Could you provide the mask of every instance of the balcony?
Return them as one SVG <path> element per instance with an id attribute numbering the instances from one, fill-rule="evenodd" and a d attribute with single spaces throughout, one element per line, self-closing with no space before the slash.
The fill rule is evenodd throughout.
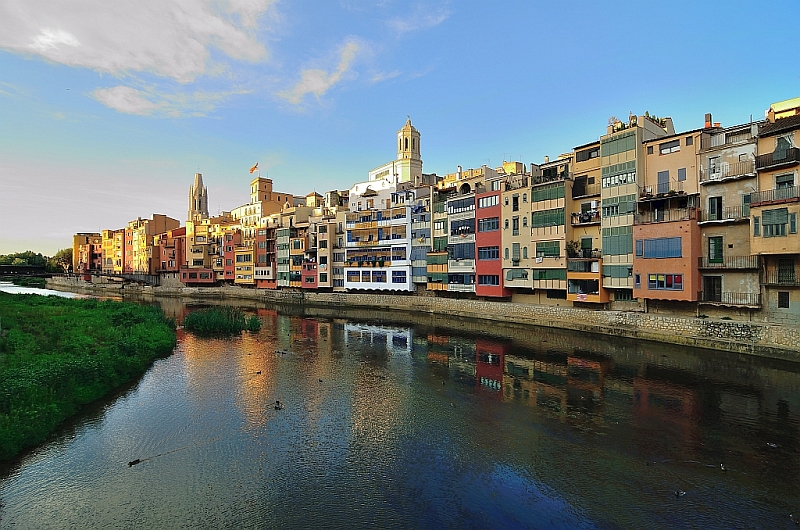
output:
<path id="1" fill-rule="evenodd" d="M 800 163 L 800 148 L 790 148 L 784 151 L 777 151 L 770 153 L 756 156 L 756 169 L 759 170 L 773 169 L 793 165 Z"/>
<path id="2" fill-rule="evenodd" d="M 749 219 L 750 211 L 749 206 L 735 206 L 733 207 L 726 207 L 716 211 L 702 211 L 700 217 L 700 222 L 732 222 L 745 220 Z"/>
<path id="3" fill-rule="evenodd" d="M 751 160 L 731 163 L 724 163 L 718 166 L 708 168 L 704 167 L 700 167 L 700 183 L 704 184 L 755 176 L 755 162 Z"/>
<path id="4" fill-rule="evenodd" d="M 669 222 L 695 220 L 700 217 L 700 210 L 696 208 L 681 208 L 677 209 L 655 210 L 634 215 L 634 220 L 635 224 L 646 224 L 664 222 Z"/>
<path id="5" fill-rule="evenodd" d="M 733 131 L 723 134 L 705 135 L 701 136 L 701 143 L 700 147 L 701 151 L 745 143 L 753 140 L 754 137 L 750 128 L 742 130 Z"/>
<path id="6" fill-rule="evenodd" d="M 767 285 L 794 287 L 800 286 L 800 282 L 796 274 L 796 272 L 793 268 L 785 270 L 780 269 L 776 270 L 775 269 L 766 271 L 762 278 L 762 284 Z"/>
<path id="7" fill-rule="evenodd" d="M 601 186 L 599 181 L 593 184 L 583 184 L 577 181 L 573 184 L 572 193 L 572 198 L 574 199 L 584 197 L 596 196 L 601 194 Z"/>
<path id="8" fill-rule="evenodd" d="M 750 255 L 748 256 L 726 256 L 719 258 L 712 258 L 705 256 L 698 258 L 698 267 L 701 269 L 758 269 L 760 265 L 758 255 Z"/>
<path id="9" fill-rule="evenodd" d="M 761 308 L 761 293 L 718 292 L 702 292 L 698 293 L 698 302 L 705 305 L 714 305 L 731 306 Z"/>
<path id="10" fill-rule="evenodd" d="M 475 284 L 447 284 L 447 291 L 454 292 L 460 292 L 475 293 Z"/>
<path id="11" fill-rule="evenodd" d="M 639 201 L 659 200 L 686 194 L 684 193 L 684 181 L 671 180 L 666 182 L 659 182 L 654 186 L 650 185 L 646 186 L 640 186 L 639 191 Z"/>
<path id="12" fill-rule="evenodd" d="M 755 205 L 780 203 L 785 202 L 793 202 L 800 198 L 800 187 L 796 186 L 789 187 L 786 187 L 750 193 L 750 203 L 751 207 Z"/>
<path id="13" fill-rule="evenodd" d="M 591 210 L 584 212 L 573 212 L 571 215 L 571 226 L 580 226 L 598 224 L 601 222 L 600 210 Z"/>
<path id="14" fill-rule="evenodd" d="M 599 259 L 569 258 L 567 259 L 567 273 L 586 273 L 599 275 L 600 271 L 601 263 Z"/>

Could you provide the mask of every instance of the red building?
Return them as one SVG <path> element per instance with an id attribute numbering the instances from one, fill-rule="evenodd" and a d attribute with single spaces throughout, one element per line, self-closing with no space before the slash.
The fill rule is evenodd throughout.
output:
<path id="1" fill-rule="evenodd" d="M 486 388 L 497 393 L 498 398 L 502 398 L 502 388 L 506 349 L 506 345 L 492 341 L 476 339 L 476 378 L 478 383 L 482 388 Z"/>
<path id="2" fill-rule="evenodd" d="M 318 284 L 317 267 L 317 263 L 314 261 L 307 260 L 302 263 L 301 280 L 303 289 L 317 289 Z"/>
<path id="3" fill-rule="evenodd" d="M 180 281 L 186 285 L 192 286 L 193 285 L 213 285 L 216 281 L 214 269 L 206 268 L 182 268 L 180 271 Z"/>
<path id="4" fill-rule="evenodd" d="M 502 179 L 498 178 L 486 181 L 486 188 L 490 190 L 476 194 L 476 295 L 487 297 L 510 297 L 512 291 L 503 286 L 502 265 L 501 255 L 502 251 L 501 208 Z"/>
<path id="5" fill-rule="evenodd" d="M 235 250 L 237 246 L 241 246 L 242 242 L 242 236 L 241 231 L 238 230 L 225 234 L 222 239 L 223 275 L 220 279 L 232 284 L 235 279 Z"/>
<path id="6" fill-rule="evenodd" d="M 177 272 L 186 265 L 186 227 L 180 227 L 158 235 L 156 237 L 152 259 L 151 271 L 154 273 Z"/>

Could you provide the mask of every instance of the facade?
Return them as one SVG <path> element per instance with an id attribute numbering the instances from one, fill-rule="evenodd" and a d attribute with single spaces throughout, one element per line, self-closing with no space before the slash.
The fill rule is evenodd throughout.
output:
<path id="1" fill-rule="evenodd" d="M 476 243 L 476 295 L 483 297 L 510 297 L 511 291 L 504 287 L 501 254 L 503 246 L 502 232 L 500 228 L 502 210 L 501 206 L 502 194 L 502 188 L 505 184 L 506 175 L 499 175 L 485 180 L 485 187 L 482 192 L 476 194 L 476 231 L 475 235 Z"/>
<path id="2" fill-rule="evenodd" d="M 571 198 L 569 212 L 571 235 L 566 245 L 567 279 L 567 300 L 582 303 L 607 303 L 609 299 L 609 291 L 603 285 L 602 273 L 603 263 L 601 247 L 601 194 L 600 141 L 576 147 L 573 151 L 573 180 L 571 188 Z"/>
<path id="3" fill-rule="evenodd" d="M 758 309 L 762 306 L 759 280 L 760 262 L 759 256 L 752 253 L 750 246 L 750 194 L 757 184 L 755 166 L 758 128 L 765 123 L 750 123 L 724 128 L 712 123 L 711 115 L 707 114 L 699 152 L 701 217 L 699 222 L 701 233 L 703 253 L 699 265 L 701 280 L 700 304 L 706 306 L 717 306 L 723 308 L 739 308 Z"/>
<path id="4" fill-rule="evenodd" d="M 701 288 L 698 264 L 702 254 L 700 228 L 698 222 L 701 218 L 698 153 L 701 129 L 644 141 L 644 171 L 638 174 L 637 210 L 634 217 L 635 225 L 633 229 L 634 251 L 633 274 L 633 296 L 639 299 L 696 302 Z"/>
<path id="5" fill-rule="evenodd" d="M 179 228 L 181 222 L 162 214 L 153 214 L 152 219 L 145 219 L 139 218 L 128 223 L 125 229 L 125 252 L 124 273 L 155 274 L 153 247 L 156 235 Z"/>
<path id="6" fill-rule="evenodd" d="M 156 235 L 155 238 L 153 252 L 153 269 L 157 274 L 172 273 L 178 273 L 180 269 L 185 267 L 186 257 L 186 227 L 184 226 Z"/>
<path id="7" fill-rule="evenodd" d="M 96 240 L 101 247 L 101 256 L 102 254 L 102 235 L 99 233 L 78 233 L 73 236 L 73 242 L 72 247 L 73 251 L 72 258 L 72 269 L 76 274 L 81 267 L 79 267 L 79 262 L 86 263 L 85 261 L 81 262 L 80 257 L 80 246 L 92 243 L 92 242 Z"/>
<path id="8" fill-rule="evenodd" d="M 761 129 L 758 140 L 758 153 L 755 163 L 757 173 L 758 191 L 751 193 L 749 202 L 751 222 L 751 251 L 761 257 L 763 269 L 761 273 L 763 309 L 774 319 L 796 322 L 800 315 L 800 282 L 798 278 L 798 266 L 800 262 L 800 239 L 797 228 L 797 219 L 800 212 L 800 190 L 798 174 L 800 167 L 800 97 L 795 99 L 773 104 L 767 113 L 767 122 Z"/>
<path id="9" fill-rule="evenodd" d="M 612 120 L 605 135 L 600 138 L 602 251 L 603 257 L 603 287 L 612 291 L 611 300 L 624 302 L 632 300 L 634 283 L 633 272 L 633 228 L 639 184 L 644 178 L 644 157 L 643 142 L 675 134 L 671 118 L 655 118 L 646 113 L 643 117 L 631 115 L 627 123 Z"/>
<path id="10" fill-rule="evenodd" d="M 432 210 L 431 217 L 432 248 L 426 255 L 426 274 L 427 278 L 426 289 L 434 291 L 447 289 L 448 279 L 448 257 L 447 250 L 449 229 L 446 205 L 446 192 L 434 190 L 431 199 Z"/>

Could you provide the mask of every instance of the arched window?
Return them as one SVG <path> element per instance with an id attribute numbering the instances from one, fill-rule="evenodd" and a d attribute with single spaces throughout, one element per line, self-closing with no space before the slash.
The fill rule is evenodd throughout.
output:
<path id="1" fill-rule="evenodd" d="M 407 151 L 408 147 L 408 138 L 405 138 L 405 148 Z"/>
<path id="2" fill-rule="evenodd" d="M 522 257 L 523 259 L 527 259 L 528 257 L 528 251 L 527 247 L 523 247 Z"/>
<path id="3" fill-rule="evenodd" d="M 416 150 L 416 143 L 415 139 L 412 139 L 412 151 L 415 150 Z"/>
<path id="4" fill-rule="evenodd" d="M 528 194 L 524 193 L 522 195 L 522 201 L 523 203 L 527 203 L 527 195 Z"/>
<path id="5" fill-rule="evenodd" d="M 510 249 L 506 248 L 504 250 L 504 259 L 509 259 L 509 250 Z"/>

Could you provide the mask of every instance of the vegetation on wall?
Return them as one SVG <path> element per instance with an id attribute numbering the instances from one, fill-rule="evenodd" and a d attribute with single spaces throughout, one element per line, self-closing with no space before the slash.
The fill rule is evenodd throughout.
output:
<path id="1" fill-rule="evenodd" d="M 166 319 L 160 309 L 155 307 L 118 302 L 89 299 L 71 299 L 33 295 L 13 295 L 0 292 L 0 460 L 10 459 L 26 447 L 40 443 L 64 420 L 78 411 L 80 407 L 95 400 L 144 373 L 155 359 L 170 353 L 176 342 L 174 323 Z"/>

